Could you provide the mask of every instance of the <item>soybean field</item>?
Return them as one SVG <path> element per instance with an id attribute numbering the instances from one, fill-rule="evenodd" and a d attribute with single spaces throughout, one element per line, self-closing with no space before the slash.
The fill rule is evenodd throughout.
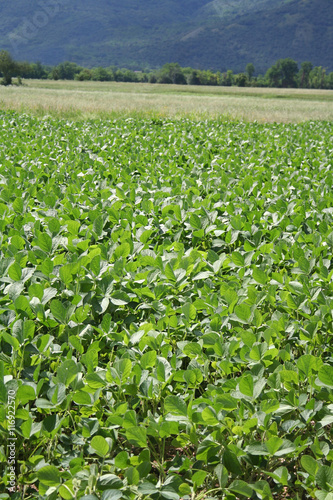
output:
<path id="1" fill-rule="evenodd" d="M 0 499 L 81 500 L 230 500 L 333 499 L 333 121 L 319 121 L 282 124 L 187 118 L 148 117 L 78 120 L 32 116 L 4 110 L 0 114 L 0 366 Z"/>

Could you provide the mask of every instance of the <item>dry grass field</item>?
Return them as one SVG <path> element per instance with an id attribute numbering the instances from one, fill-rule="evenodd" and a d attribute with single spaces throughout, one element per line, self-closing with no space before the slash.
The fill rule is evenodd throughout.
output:
<path id="1" fill-rule="evenodd" d="M 194 118 L 215 117 L 248 121 L 289 123 L 310 120 L 333 120 L 333 91 L 288 89 L 221 87 L 168 85 L 109 82 L 92 82 L 25 80 L 23 86 L 0 87 L 0 109 L 32 113 L 40 116 L 49 115 L 74 119 L 97 118 L 113 118 L 119 116 L 147 115 L 176 117 L 185 115 Z"/>

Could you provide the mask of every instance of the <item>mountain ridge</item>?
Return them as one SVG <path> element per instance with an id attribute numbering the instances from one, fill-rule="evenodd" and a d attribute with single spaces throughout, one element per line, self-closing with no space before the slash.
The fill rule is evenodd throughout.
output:
<path id="1" fill-rule="evenodd" d="M 112 0 L 31 0 L 28 5 L 24 0 L 14 0 L 10 3 L 0 0 L 1 23 L 0 28 L 0 48 L 9 50 L 16 59 L 41 62 L 45 64 L 55 64 L 67 60 L 89 67 L 115 65 L 132 69 L 157 68 L 168 62 L 177 62 L 181 65 L 222 71 L 232 69 L 237 72 L 244 70 L 247 63 L 253 62 L 258 72 L 264 72 L 279 58 L 291 57 L 299 63 L 307 60 L 333 71 L 333 2 L 329 0 L 222 0 L 161 0 L 158 4 L 153 0 L 124 0 L 119 4 Z"/>

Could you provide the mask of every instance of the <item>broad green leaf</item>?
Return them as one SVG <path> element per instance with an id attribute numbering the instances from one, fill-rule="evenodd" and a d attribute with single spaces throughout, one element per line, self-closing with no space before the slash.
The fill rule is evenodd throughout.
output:
<path id="1" fill-rule="evenodd" d="M 251 487 L 245 481 L 241 480 L 235 480 L 230 484 L 229 489 L 236 494 L 245 496 L 247 498 L 251 498 L 253 491 Z"/>
<path id="2" fill-rule="evenodd" d="M 131 361 L 129 359 L 125 358 L 126 359 L 122 359 L 115 362 L 114 367 L 119 376 L 120 381 L 122 382 L 126 381 L 130 374 L 131 373 L 132 365 Z"/>
<path id="3" fill-rule="evenodd" d="M 240 231 L 242 230 L 242 226 L 243 226 L 240 216 L 232 216 L 230 220 L 231 225 L 233 228 L 234 229 Z"/>
<path id="4" fill-rule="evenodd" d="M 319 500 L 333 500 L 333 492 L 330 492 L 322 490 L 317 490 L 315 493 L 315 497 Z"/>
<path id="5" fill-rule="evenodd" d="M 215 469 L 215 473 L 217 477 L 220 487 L 221 488 L 225 488 L 226 484 L 227 485 L 229 478 L 228 472 L 226 468 L 222 464 L 218 464 L 216 468 Z"/>
<path id="6" fill-rule="evenodd" d="M 59 470 L 54 466 L 50 465 L 49 465 L 39 469 L 36 474 L 40 482 L 47 486 L 53 486 L 57 487 L 60 483 L 61 482 L 61 478 Z"/>
<path id="7" fill-rule="evenodd" d="M 11 239 L 11 244 L 16 248 L 19 250 L 21 250 L 25 247 L 25 243 L 24 239 L 17 235 L 13 235 Z"/>
<path id="8" fill-rule="evenodd" d="M 130 463 L 128 453 L 125 451 L 121 451 L 123 452 L 118 453 L 116 457 L 115 458 L 115 466 L 118 468 L 122 469 L 126 469 Z"/>
<path id="9" fill-rule="evenodd" d="M 175 217 L 180 221 L 181 221 L 181 210 L 179 205 L 173 204 L 172 204 L 165 206 L 162 210 L 162 217 L 164 218 L 170 213 L 174 213 Z"/>
<path id="10" fill-rule="evenodd" d="M 145 230 L 140 236 L 140 241 L 145 244 L 149 241 L 150 238 L 153 233 L 153 230 Z"/>
<path id="11" fill-rule="evenodd" d="M 198 230 L 201 229 L 202 226 L 200 218 L 196 215 L 197 214 L 192 213 L 189 220 L 192 227 L 193 228 Z"/>
<path id="12" fill-rule="evenodd" d="M 281 445 L 277 452 L 275 452 L 275 456 L 279 457 L 284 456 L 295 451 L 295 447 L 296 448 L 294 443 L 286 439 L 283 439 L 282 447 Z"/>
<path id="13" fill-rule="evenodd" d="M 254 324 L 255 327 L 258 328 L 262 325 L 263 320 L 263 316 L 262 315 L 258 309 L 256 309 L 255 308 L 254 313 L 252 324 Z"/>
<path id="14" fill-rule="evenodd" d="M 51 313 L 53 314 L 54 318 L 58 320 L 61 324 L 66 324 L 67 312 L 66 308 L 64 306 L 59 300 L 55 299 L 51 301 L 50 306 Z"/>
<path id="15" fill-rule="evenodd" d="M 245 260 L 243 255 L 236 251 L 232 253 L 231 258 L 234 264 L 239 267 L 243 267 L 245 263 Z"/>
<path id="16" fill-rule="evenodd" d="M 157 494 L 159 494 L 159 491 L 153 483 L 146 480 L 147 481 L 143 481 L 138 487 L 138 492 L 142 495 L 147 496 Z"/>
<path id="17" fill-rule="evenodd" d="M 128 304 L 130 302 L 130 298 L 125 292 L 119 291 L 115 291 L 110 298 L 110 300 L 114 305 L 118 305 L 120 306 Z"/>
<path id="18" fill-rule="evenodd" d="M 189 355 L 187 356 L 192 357 L 200 355 L 202 352 L 202 350 L 200 344 L 194 342 L 190 342 L 186 344 L 183 349 L 184 354 Z"/>
<path id="19" fill-rule="evenodd" d="M 29 320 L 25 319 L 24 321 L 20 320 L 16 321 L 13 326 L 12 328 L 12 332 L 15 337 L 19 340 L 20 344 L 23 344 L 25 340 L 33 338 L 35 330 L 35 323 L 31 320 Z"/>
<path id="20" fill-rule="evenodd" d="M 140 427 L 135 426 L 126 429 L 126 437 L 129 442 L 135 446 L 137 446 L 141 448 L 145 448 L 147 445 L 147 433 L 145 427 Z"/>
<path id="21" fill-rule="evenodd" d="M 200 442 L 198 447 L 196 456 L 197 460 L 201 460 L 205 462 L 209 461 L 208 460 L 208 457 L 214 457 L 219 453 L 221 449 L 221 445 L 220 445 L 209 439 L 204 439 L 204 440 Z"/>
<path id="22" fill-rule="evenodd" d="M 101 328 L 102 328 L 104 332 L 109 333 L 111 327 L 112 319 L 110 314 L 108 313 L 106 314 L 104 314 L 103 317 L 101 324 Z"/>
<path id="23" fill-rule="evenodd" d="M 23 199 L 21 198 L 16 198 L 13 203 L 13 207 L 14 211 L 18 213 L 22 213 L 23 211 L 24 206 Z"/>
<path id="24" fill-rule="evenodd" d="M 310 262 L 304 257 L 303 257 L 298 260 L 299 269 L 300 268 L 304 273 L 308 274 L 310 270 Z"/>
<path id="25" fill-rule="evenodd" d="M 97 389 L 106 385 L 106 381 L 100 376 L 99 377 L 98 373 L 90 373 L 86 375 L 86 379 L 88 386 L 94 389 Z"/>
<path id="26" fill-rule="evenodd" d="M 192 481 L 198 486 L 202 486 L 207 476 L 207 472 L 203 470 L 195 472 L 192 476 Z"/>
<path id="27" fill-rule="evenodd" d="M 43 434 L 45 434 L 49 436 L 50 437 L 54 437 L 59 429 L 60 429 L 62 423 L 62 419 L 59 419 L 58 415 L 53 414 L 48 416 L 43 420 L 42 427 Z"/>
<path id="28" fill-rule="evenodd" d="M 230 472 L 234 474 L 241 475 L 242 473 L 242 469 L 236 455 L 231 451 L 227 448 L 225 448 L 223 455 L 223 463 L 227 470 Z"/>
<path id="29" fill-rule="evenodd" d="M 195 306 L 191 303 L 187 303 L 182 307 L 182 311 L 187 321 L 194 320 L 196 317 L 196 310 Z"/>
<path id="30" fill-rule="evenodd" d="M 311 375 L 312 371 L 316 369 L 317 365 L 317 359 L 313 356 L 309 354 L 305 354 L 307 355 L 302 355 L 297 361 L 297 367 L 304 373 L 307 378 Z"/>
<path id="31" fill-rule="evenodd" d="M 52 261 L 50 260 L 52 259 L 47 258 L 42 262 L 41 267 L 42 273 L 43 273 L 47 276 L 49 276 L 51 272 L 52 273 L 54 266 Z"/>
<path id="32" fill-rule="evenodd" d="M 211 271 L 204 271 L 199 273 L 193 277 L 193 281 L 204 280 L 205 280 L 210 277 L 214 275 L 213 274 Z"/>
<path id="33" fill-rule="evenodd" d="M 282 439 L 277 436 L 273 436 L 265 443 L 267 449 L 271 455 L 275 455 L 278 450 L 279 450 L 283 443 L 283 439 Z"/>
<path id="34" fill-rule="evenodd" d="M 44 292 L 42 300 L 42 304 L 44 305 L 48 302 L 54 297 L 58 294 L 58 292 L 56 288 L 49 287 L 45 289 L 44 288 Z"/>
<path id="35" fill-rule="evenodd" d="M 48 396 L 53 404 L 55 405 L 59 405 L 65 401 L 66 397 L 66 385 L 60 382 L 51 387 L 51 388 L 48 392 Z"/>
<path id="36" fill-rule="evenodd" d="M 141 356 L 140 363 L 143 369 L 146 369 L 150 367 L 154 367 L 155 365 L 157 356 L 156 351 L 149 351 L 145 353 Z"/>
<path id="37" fill-rule="evenodd" d="M 125 258 L 129 255 L 131 250 L 130 247 L 129 243 L 125 242 L 126 243 L 123 243 L 116 248 L 114 254 L 117 260 L 118 259 L 122 257 Z"/>
<path id="38" fill-rule="evenodd" d="M 265 445 L 260 443 L 255 443 L 257 444 L 251 444 L 247 446 L 246 445 L 245 451 L 251 455 L 256 456 L 262 456 L 269 455 L 269 453 Z"/>
<path id="39" fill-rule="evenodd" d="M 238 295 L 233 289 L 229 288 L 227 290 L 222 293 L 223 300 L 224 298 L 230 307 L 231 304 L 236 304 L 238 300 Z"/>
<path id="40" fill-rule="evenodd" d="M 29 439 L 31 436 L 32 426 L 33 422 L 31 417 L 28 418 L 28 419 L 24 421 L 21 425 L 21 431 L 24 438 Z"/>
<path id="41" fill-rule="evenodd" d="M 251 315 L 251 310 L 249 306 L 243 303 L 236 306 L 235 307 L 234 311 L 236 315 L 241 321 L 245 323 L 249 323 Z"/>
<path id="42" fill-rule="evenodd" d="M 84 391 L 78 391 L 72 395 L 72 398 L 73 402 L 79 405 L 90 405 L 93 403 L 92 402 L 90 394 Z"/>
<path id="43" fill-rule="evenodd" d="M 97 435 L 92 438 L 92 439 L 90 443 L 90 446 L 96 451 L 99 456 L 104 457 L 108 454 L 109 450 L 109 446 L 107 442 L 103 436 Z"/>
<path id="44" fill-rule="evenodd" d="M 102 235 L 103 227 L 103 220 L 102 216 L 97 216 L 99 217 L 96 217 L 93 223 L 93 231 L 95 232 L 97 236 L 101 236 Z"/>
<path id="45" fill-rule="evenodd" d="M 50 253 L 52 249 L 52 238 L 46 233 L 40 233 L 37 239 L 37 243 L 38 245 L 41 249 L 42 250 L 47 253 Z"/>
<path id="46" fill-rule="evenodd" d="M 16 311 L 20 311 L 26 313 L 31 319 L 31 310 L 29 302 L 26 296 L 21 295 L 15 299 L 14 303 Z"/>
<path id="47" fill-rule="evenodd" d="M 92 260 L 90 264 L 90 269 L 96 277 L 97 276 L 98 276 L 100 272 L 100 268 L 101 260 L 100 255 L 96 255 Z"/>
<path id="48" fill-rule="evenodd" d="M 73 235 L 77 235 L 80 228 L 80 222 L 75 220 L 67 220 L 66 223 L 68 232 Z"/>
<path id="49" fill-rule="evenodd" d="M 166 412 L 175 415 L 187 417 L 187 407 L 184 401 L 178 396 L 170 396 L 172 395 L 165 397 L 164 407 Z"/>
<path id="50" fill-rule="evenodd" d="M 255 280 L 256 281 L 260 284 L 265 285 L 267 282 L 267 277 L 265 272 L 260 269 L 255 267 L 253 270 L 252 275 Z"/>
<path id="51" fill-rule="evenodd" d="M 182 373 L 183 380 L 190 386 L 195 386 L 197 381 L 196 372 L 195 374 L 194 370 L 187 370 Z M 174 379 L 175 381 L 175 376 Z"/>
<path id="52" fill-rule="evenodd" d="M 74 483 L 70 480 L 71 481 L 67 481 L 60 486 L 59 489 L 59 495 L 65 500 L 71 500 L 76 497 L 75 496 L 73 484 Z"/>
<path id="53" fill-rule="evenodd" d="M 30 401 L 35 400 L 36 398 L 36 392 L 33 387 L 32 387 L 28 385 L 21 385 L 18 389 L 16 395 L 17 401 L 24 406 L 25 405 Z"/>
<path id="54" fill-rule="evenodd" d="M 333 388 L 333 366 L 324 364 L 320 369 L 318 373 L 318 378 L 323 385 L 330 388 Z"/>
<path id="55" fill-rule="evenodd" d="M 15 263 L 10 266 L 8 270 L 8 274 L 11 279 L 15 281 L 17 281 L 21 280 L 22 274 L 22 270 L 20 266 L 16 261 Z"/>
<path id="56" fill-rule="evenodd" d="M 125 472 L 125 476 L 127 480 L 129 485 L 138 485 L 140 480 L 140 475 L 137 469 L 133 467 L 128 467 Z"/>
<path id="57" fill-rule="evenodd" d="M 326 465 L 321 465 L 318 470 L 315 477 L 316 484 L 322 489 L 326 491 L 332 491 L 333 489 L 333 468 Z"/>
<path id="58" fill-rule="evenodd" d="M 62 281 L 66 284 L 70 283 L 73 279 L 72 270 L 72 266 L 70 265 L 65 265 L 61 267 L 59 271 L 59 275 Z"/>
<path id="59" fill-rule="evenodd" d="M 238 404 L 237 400 L 230 395 L 228 394 L 218 395 L 216 402 L 220 405 L 221 409 L 227 410 L 229 411 L 233 410 L 237 408 Z"/>
<path id="60" fill-rule="evenodd" d="M 165 267 L 164 271 L 167 278 L 172 281 L 176 281 L 176 277 L 172 268 L 170 264 L 168 263 Z"/>
<path id="61" fill-rule="evenodd" d="M 315 476 L 318 470 L 319 466 L 319 464 L 312 456 L 308 455 L 303 455 L 301 458 L 301 464 L 304 470 L 308 473 L 313 476 Z"/>
<path id="62" fill-rule="evenodd" d="M 250 375 L 243 376 L 239 383 L 239 389 L 241 393 L 248 397 L 252 398 L 253 394 L 254 387 L 254 383 L 252 375 L 248 374 Z"/>
<path id="63" fill-rule="evenodd" d="M 274 470 L 274 477 L 273 475 L 271 476 L 281 484 L 285 486 L 288 486 L 289 482 L 289 476 L 287 467 L 282 466 Z"/>
<path id="64" fill-rule="evenodd" d="M 44 294 L 44 289 L 42 285 L 36 283 L 31 285 L 28 290 L 29 295 L 32 299 L 32 297 L 37 297 L 41 302 Z"/>
<path id="65" fill-rule="evenodd" d="M 210 407 L 206 407 L 202 412 L 201 416 L 202 416 L 203 421 L 209 426 L 213 426 L 218 424 L 219 422 L 216 413 L 214 409 Z"/>
<path id="66" fill-rule="evenodd" d="M 60 231 L 61 227 L 59 220 L 55 218 L 52 218 L 48 223 L 48 227 L 51 233 L 55 233 L 56 234 Z"/>
<path id="67" fill-rule="evenodd" d="M 20 344 L 18 340 L 10 334 L 9 334 L 6 332 L 1 332 L 1 336 L 6 343 L 12 346 L 15 350 L 19 350 L 20 346 Z"/>
<path id="68" fill-rule="evenodd" d="M 280 403 L 279 400 L 263 400 L 260 405 L 261 411 L 262 411 L 267 414 L 274 413 L 280 407 Z"/>
<path id="69" fill-rule="evenodd" d="M 80 366 L 79 366 L 72 360 L 65 360 L 65 361 L 61 363 L 61 364 L 57 370 L 57 377 L 60 382 L 67 386 L 72 382 L 80 371 Z"/>

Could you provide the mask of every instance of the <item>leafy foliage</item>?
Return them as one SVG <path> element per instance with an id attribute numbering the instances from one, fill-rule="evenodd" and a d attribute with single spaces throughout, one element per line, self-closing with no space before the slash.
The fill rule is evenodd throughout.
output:
<path id="1" fill-rule="evenodd" d="M 3 85 L 10 85 L 12 82 L 12 76 L 19 73 L 18 65 L 15 63 L 8 51 L 1 50 L 0 53 L 0 73 L 3 77 L 0 83 Z"/>
<path id="2" fill-rule="evenodd" d="M 1 480 L 2 498 L 7 498 L 8 471 L 6 464 L 8 425 L 6 418 L 7 391 L 16 391 L 16 424 L 19 491 L 12 498 L 157 499 L 249 498 L 270 500 L 288 494 L 292 497 L 331 498 L 333 491 L 333 426 L 332 285 L 333 209 L 331 164 L 332 152 L 332 123 L 309 122 L 298 125 L 267 125 L 212 121 L 128 119 L 112 121 L 69 122 L 2 112 L 0 119 L 0 212 L 1 216 L 0 301 L 0 459 L 4 472 Z"/>

